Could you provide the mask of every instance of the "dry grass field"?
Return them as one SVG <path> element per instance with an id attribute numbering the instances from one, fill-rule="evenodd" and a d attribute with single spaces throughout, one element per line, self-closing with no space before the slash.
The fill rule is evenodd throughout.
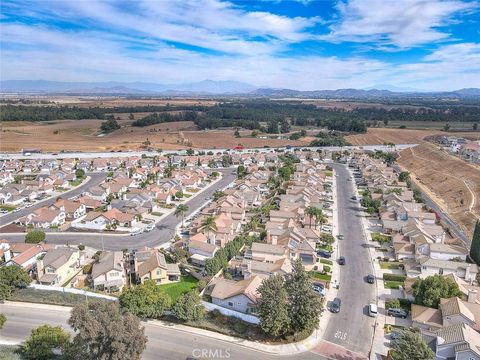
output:
<path id="1" fill-rule="evenodd" d="M 46 151 L 52 151 L 57 152 L 63 150 L 95 151 L 134 150 L 145 148 L 145 141 L 149 141 L 152 148 L 165 150 L 193 148 L 232 148 L 240 144 L 246 147 L 261 147 L 268 146 L 275 147 L 289 145 L 302 146 L 309 143 L 308 139 L 296 141 L 276 139 L 264 139 L 247 137 L 252 132 L 248 131 L 241 132 L 242 138 L 235 138 L 233 129 L 204 131 L 198 131 L 195 125 L 191 122 L 176 122 L 153 125 L 145 127 L 130 127 L 132 120 L 127 120 L 129 114 L 121 114 L 119 122 L 122 128 L 104 136 L 98 136 L 101 120 L 67 120 L 43 122 L 6 122 L 0 123 L 0 151 L 7 152 L 16 152 L 24 148 L 36 147 Z M 146 114 L 135 114 L 136 118 Z"/>
<path id="2" fill-rule="evenodd" d="M 442 208 L 447 213 L 471 236 L 474 228 L 475 220 L 480 217 L 480 167 L 466 163 L 466 162 L 441 150 L 438 146 L 423 141 L 419 146 L 402 151 L 398 162 L 400 166 L 410 172 L 412 177 L 423 189 L 428 191 L 435 200 Z"/>

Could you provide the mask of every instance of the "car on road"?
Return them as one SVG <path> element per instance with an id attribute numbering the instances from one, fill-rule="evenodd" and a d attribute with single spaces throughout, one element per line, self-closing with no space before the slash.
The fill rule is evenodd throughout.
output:
<path id="1" fill-rule="evenodd" d="M 372 284 L 374 284 L 375 280 L 375 276 L 371 274 L 370 274 L 368 275 L 367 275 L 366 279 L 367 283 Z"/>
<path id="2" fill-rule="evenodd" d="M 390 316 L 396 317 L 405 318 L 409 315 L 408 314 L 405 310 L 397 308 L 391 308 L 387 310 L 387 314 Z"/>
<path id="3" fill-rule="evenodd" d="M 357 197 L 356 196 L 352 196 L 351 199 L 353 200 L 357 200 Z"/>
<path id="4" fill-rule="evenodd" d="M 328 251 L 324 250 L 318 250 L 317 253 L 320 257 L 327 258 L 331 258 L 332 254 Z"/>
<path id="5" fill-rule="evenodd" d="M 378 312 L 378 309 L 376 304 L 371 303 L 368 307 L 368 313 L 370 317 L 376 317 Z"/>
<path id="6" fill-rule="evenodd" d="M 344 235 L 342 234 L 338 234 L 337 237 L 339 240 L 343 240 L 344 239 Z"/>
<path id="7" fill-rule="evenodd" d="M 143 233 L 143 229 L 138 229 L 130 233 L 130 236 L 134 236 L 139 235 Z"/>
<path id="8" fill-rule="evenodd" d="M 338 264 L 341 265 L 345 265 L 346 261 L 344 256 L 340 256 L 338 259 Z"/>
<path id="9" fill-rule="evenodd" d="M 330 303 L 330 311 L 334 313 L 338 313 L 340 312 L 341 304 L 341 299 L 337 297 Z"/>
<path id="10" fill-rule="evenodd" d="M 155 224 L 153 223 L 149 223 L 145 228 L 144 232 L 145 230 L 145 232 L 149 232 L 153 230 L 155 228 Z"/>
<path id="11" fill-rule="evenodd" d="M 9 212 L 7 209 L 0 209 L 0 214 L 5 214 Z"/>

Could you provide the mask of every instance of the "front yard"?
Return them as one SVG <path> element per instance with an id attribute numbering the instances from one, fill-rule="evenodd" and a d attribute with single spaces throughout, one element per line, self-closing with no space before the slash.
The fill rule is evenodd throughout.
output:
<path id="1" fill-rule="evenodd" d="M 402 267 L 402 263 L 397 261 L 388 262 L 384 261 L 381 261 L 379 262 L 381 269 L 392 269 L 390 270 L 397 269 L 401 269 Z"/>
<path id="2" fill-rule="evenodd" d="M 312 278 L 312 279 L 316 280 L 331 281 L 332 276 L 329 274 L 325 274 L 315 271 L 310 271 L 309 273 Z"/>
<path id="3" fill-rule="evenodd" d="M 382 244 L 389 243 L 391 240 L 391 236 L 382 234 L 378 232 L 373 232 L 372 234 L 371 232 L 372 241 L 379 242 L 377 243 Z"/>
<path id="4" fill-rule="evenodd" d="M 392 289 L 399 289 L 399 286 L 404 286 L 404 282 L 406 278 L 406 276 L 405 275 L 395 274 L 383 274 L 384 286 L 385 288 Z"/>
<path id="5" fill-rule="evenodd" d="M 170 297 L 174 304 L 178 298 L 182 295 L 188 292 L 196 287 L 198 280 L 188 274 L 187 276 L 182 276 L 180 282 L 171 283 L 162 285 L 159 285 L 162 290 Z"/>

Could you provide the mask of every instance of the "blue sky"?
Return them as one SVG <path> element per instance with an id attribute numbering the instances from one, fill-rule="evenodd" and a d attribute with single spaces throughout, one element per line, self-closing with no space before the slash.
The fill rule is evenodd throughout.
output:
<path id="1" fill-rule="evenodd" d="M 160 0 L 116 1 L 84 0 L 16 1 L 2 0 L 0 35 L 1 49 L 1 79 L 40 79 L 62 81 L 144 81 L 160 83 L 179 83 L 205 80 L 235 80 L 261 86 L 306 90 L 348 88 L 368 88 L 379 84 L 421 90 L 452 90 L 467 87 L 480 87 L 480 5 L 478 1 L 456 0 L 437 1 L 429 0 L 261 1 L 235 1 L 201 0 L 190 1 Z"/>

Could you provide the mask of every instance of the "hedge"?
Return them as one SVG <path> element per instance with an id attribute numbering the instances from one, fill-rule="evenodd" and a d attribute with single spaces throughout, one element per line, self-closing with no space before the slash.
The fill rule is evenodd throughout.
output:
<path id="1" fill-rule="evenodd" d="M 397 274 L 383 274 L 383 280 L 388 281 L 396 281 L 401 282 L 405 281 L 406 277 L 405 275 Z"/>

